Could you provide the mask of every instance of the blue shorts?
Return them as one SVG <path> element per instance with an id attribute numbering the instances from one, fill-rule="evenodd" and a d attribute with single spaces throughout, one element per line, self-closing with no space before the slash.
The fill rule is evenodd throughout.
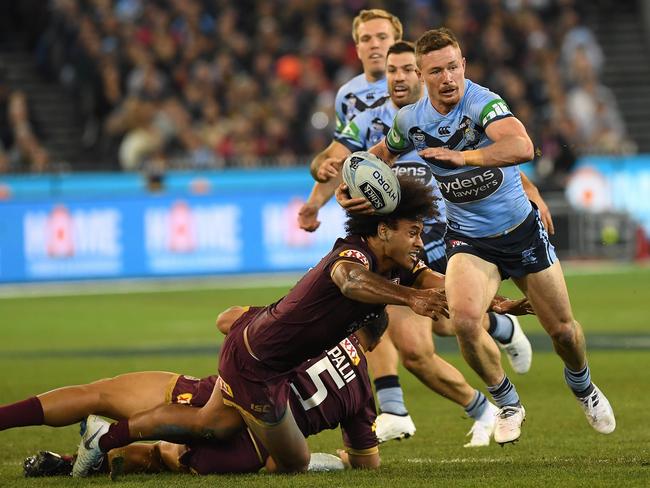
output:
<path id="1" fill-rule="evenodd" d="M 456 253 L 465 253 L 472 254 L 486 261 L 494 264 L 498 267 L 502 280 L 512 277 L 517 278 L 549 268 L 557 259 L 554 248 L 543 225 L 535 206 L 524 221 L 506 235 L 484 238 L 476 238 L 468 237 L 449 229 L 445 237 L 448 260 Z"/>
<path id="2" fill-rule="evenodd" d="M 440 273 L 445 274 L 447 262 L 447 257 L 445 251 L 445 233 L 447 227 L 445 223 L 439 223 L 431 225 L 426 224 L 421 236 L 424 244 L 423 254 L 422 258 L 429 268 Z"/>

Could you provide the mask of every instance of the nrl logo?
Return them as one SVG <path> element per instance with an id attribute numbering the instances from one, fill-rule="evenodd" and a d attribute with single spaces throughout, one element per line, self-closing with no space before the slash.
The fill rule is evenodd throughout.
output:
<path id="1" fill-rule="evenodd" d="M 356 170 L 358 167 L 359 163 L 363 161 L 363 158 L 357 156 L 353 156 L 355 157 L 350 158 L 350 165 L 351 169 Z"/>

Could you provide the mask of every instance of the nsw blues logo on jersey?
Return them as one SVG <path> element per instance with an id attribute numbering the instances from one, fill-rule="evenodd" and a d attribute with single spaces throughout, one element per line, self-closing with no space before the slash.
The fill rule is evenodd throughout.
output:
<path id="1" fill-rule="evenodd" d="M 482 138 L 484 131 L 481 127 L 473 122 L 470 118 L 465 116 L 458 125 L 457 127 L 451 127 L 447 125 L 440 125 L 434 132 L 438 135 L 435 136 L 418 126 L 412 127 L 409 131 L 409 137 L 417 151 L 421 151 L 429 147 L 442 147 L 454 150 L 464 150 L 473 149 L 478 145 Z M 440 163 L 433 163 L 444 167 L 448 166 Z"/>

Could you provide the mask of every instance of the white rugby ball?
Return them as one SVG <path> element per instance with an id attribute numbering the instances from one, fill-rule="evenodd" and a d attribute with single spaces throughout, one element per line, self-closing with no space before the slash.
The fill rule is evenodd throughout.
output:
<path id="1" fill-rule="evenodd" d="M 349 188 L 350 196 L 354 198 L 365 197 L 372 205 L 376 213 L 387 214 L 395 210 L 400 201 L 401 193 L 399 182 L 395 174 L 390 167 L 375 155 L 365 151 L 358 151 L 349 155 L 344 162 L 342 172 L 343 180 Z"/>

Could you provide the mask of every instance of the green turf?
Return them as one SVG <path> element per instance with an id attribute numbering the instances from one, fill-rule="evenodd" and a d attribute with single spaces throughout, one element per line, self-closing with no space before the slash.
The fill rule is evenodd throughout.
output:
<path id="1" fill-rule="evenodd" d="M 605 437 L 592 431 L 564 383 L 560 361 L 551 352 L 537 352 L 529 375 L 513 378 L 529 412 L 521 441 L 515 446 L 463 449 L 464 435 L 471 425 L 458 407 L 428 392 L 408 373 L 401 374 L 408 406 L 419 430 L 414 438 L 381 446 L 383 466 L 379 473 L 355 472 L 273 478 L 274 486 L 308 487 L 315 486 L 349 487 L 404 486 L 648 486 L 650 475 L 650 429 L 647 422 L 647 388 L 650 383 L 650 350 L 592 350 L 589 357 L 595 379 L 609 396 L 617 413 L 618 427 L 614 434 Z M 0 404 L 13 401 L 65 384 L 81 383 L 124 372 L 150 369 L 179 371 L 198 376 L 214 372 L 217 359 L 209 353 L 188 354 L 182 346 L 215 345 L 220 339 L 213 324 L 216 314 L 231 304 L 266 303 L 285 293 L 284 287 L 241 291 L 203 290 L 180 292 L 0 300 Z M 634 334 L 650 338 L 649 269 L 567 278 L 575 311 L 588 333 Z M 0 486 L 99 486 L 112 484 L 105 478 L 78 481 L 69 479 L 26 480 L 21 477 L 22 458 L 45 447 L 59 452 L 72 451 L 78 439 L 76 426 L 64 428 L 33 427 L 0 432 Z M 211 486 L 235 483 L 239 486 L 269 486 L 268 475 L 199 478 L 175 475 L 141 476 L 124 477 L 121 486 Z M 309 440 L 313 450 L 332 452 L 340 445 L 340 434 L 332 430 Z M 444 357 L 460 368 L 474 386 L 481 384 L 455 351 L 443 353 Z M 178 354 L 150 354 L 149 348 L 181 346 Z M 524 322 L 528 333 L 542 330 L 531 319 Z M 128 355 L 106 356 L 109 351 L 129 350 Z M 507 283 L 503 292 L 517 295 Z"/>

